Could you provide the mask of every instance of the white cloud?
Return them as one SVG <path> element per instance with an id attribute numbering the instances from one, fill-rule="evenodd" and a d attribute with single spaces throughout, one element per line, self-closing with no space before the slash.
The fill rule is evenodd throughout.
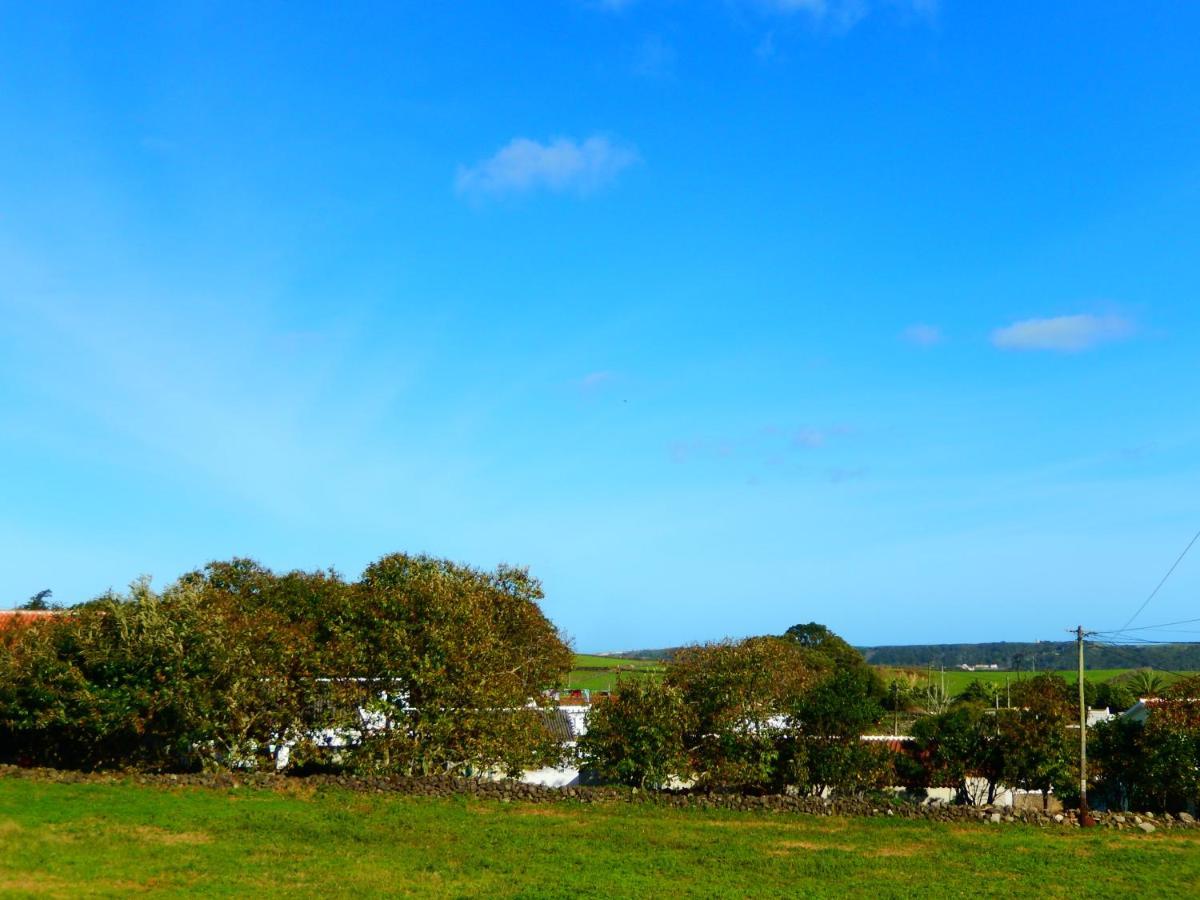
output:
<path id="1" fill-rule="evenodd" d="M 1103 315 L 1079 314 L 1066 316 L 1022 320 L 992 332 L 991 340 L 996 347 L 1006 350 L 1044 350 L 1064 352 L 1079 352 L 1101 344 L 1129 338 L 1135 330 L 1133 321 L 1117 315 Z"/>
<path id="2" fill-rule="evenodd" d="M 876 10 L 884 9 L 931 20 L 935 18 L 939 7 L 939 0 L 730 0 L 735 5 L 754 10 L 766 15 L 788 16 L 794 14 L 802 14 L 837 31 L 847 31 Z M 583 4 L 594 9 L 616 12 L 622 11 L 634 5 L 637 0 L 582 0 Z"/>
<path id="3" fill-rule="evenodd" d="M 589 193 L 611 182 L 623 170 L 638 160 L 635 149 L 594 134 L 581 142 L 563 136 L 544 143 L 526 138 L 515 138 L 492 156 L 472 166 L 459 166 L 455 183 L 459 194 L 478 198 L 510 195 L 542 189 L 557 192 Z"/>
<path id="4" fill-rule="evenodd" d="M 828 432 L 818 429 L 806 427 L 802 427 L 796 431 L 792 438 L 792 442 L 794 446 L 807 448 L 816 448 L 824 446 L 828 438 Z"/>
<path id="5" fill-rule="evenodd" d="M 759 8 L 769 13 L 786 15 L 796 13 L 806 14 L 815 20 L 829 24 L 838 29 L 848 30 L 876 10 L 882 8 L 888 8 L 926 18 L 933 18 L 937 13 L 938 0 L 750 0 Z"/>
<path id="6" fill-rule="evenodd" d="M 926 324 L 913 324 L 904 329 L 901 333 L 901 339 L 911 344 L 922 347 L 930 347 L 942 342 L 944 335 L 938 326 Z"/>

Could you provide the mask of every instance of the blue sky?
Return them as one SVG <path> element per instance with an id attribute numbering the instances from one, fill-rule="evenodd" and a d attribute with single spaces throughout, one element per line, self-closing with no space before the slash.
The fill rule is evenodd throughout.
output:
<path id="1" fill-rule="evenodd" d="M 1074 624 L 1110 629 L 1123 624 L 1199 526 L 1200 116 L 1199 7 L 1189 4 L 977 4 L 903 0 L 547 0 L 541 3 L 231 4 L 5 4 L 0 39 L 0 541 L 0 605 L 13 605 L 46 586 L 71 603 L 150 572 L 160 585 L 209 559 L 249 554 L 278 569 L 334 566 L 351 577 L 386 551 L 424 551 L 482 565 L 525 563 L 546 583 L 546 611 L 586 650 L 632 648 L 766 632 L 815 618 L 858 643 L 1059 638 Z M 1200 561 L 1188 558 L 1142 616 L 1146 625 L 1194 616 Z"/>

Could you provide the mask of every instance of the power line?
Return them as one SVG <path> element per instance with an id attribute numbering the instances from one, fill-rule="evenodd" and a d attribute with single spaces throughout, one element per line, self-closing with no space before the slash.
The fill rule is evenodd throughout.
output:
<path id="1" fill-rule="evenodd" d="M 1092 632 L 1096 634 L 1112 634 L 1123 633 L 1127 631 L 1136 631 L 1157 630 L 1176 625 L 1189 624 L 1200 622 L 1200 618 L 1181 620 L 1149 626 L 1139 626 L 1135 628 L 1123 628 L 1118 631 L 1100 632 Z"/>
<path id="2" fill-rule="evenodd" d="M 1156 595 L 1169 578 L 1192 547 L 1200 538 L 1200 530 L 1198 530 L 1191 540 L 1168 570 L 1161 580 L 1137 610 L 1117 633 L 1124 632 L 1141 613 Z"/>

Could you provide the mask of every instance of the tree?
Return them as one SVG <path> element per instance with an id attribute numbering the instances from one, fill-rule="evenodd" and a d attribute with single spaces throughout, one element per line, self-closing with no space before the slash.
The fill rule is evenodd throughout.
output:
<path id="1" fill-rule="evenodd" d="M 999 743 L 1004 762 L 1004 780 L 1008 784 L 1042 792 L 1044 809 L 1048 804 L 1048 794 L 1053 787 L 1069 788 L 1076 763 L 1074 753 L 1077 743 L 1077 735 L 1073 741 L 1067 729 L 1074 720 L 1076 712 L 1072 695 L 1073 690 L 1060 675 L 1043 673 L 1014 685 L 1012 690 L 1015 709 L 1001 711 L 997 714 Z"/>
<path id="2" fill-rule="evenodd" d="M 911 787 L 927 788 L 936 786 L 954 788 L 957 803 L 994 802 L 996 791 L 1005 770 L 1002 745 L 999 740 L 998 713 L 979 704 L 957 703 L 949 711 L 919 719 L 914 725 L 915 753 L 902 759 L 902 776 Z M 975 778 L 983 781 L 986 790 L 982 795 L 975 788 Z"/>
<path id="3" fill-rule="evenodd" d="M 860 652 L 826 626 L 814 622 L 794 625 L 786 631 L 784 637 L 793 641 L 810 653 L 813 663 L 827 669 L 844 669 L 856 671 L 866 678 L 872 695 L 881 699 L 887 694 L 887 688 L 877 670 L 868 664 Z"/>
<path id="4" fill-rule="evenodd" d="M 967 703 L 988 706 L 995 706 L 999 693 L 999 686 L 993 682 L 984 682 L 977 678 L 971 681 L 967 686 L 954 700 L 958 703 Z"/>
<path id="5" fill-rule="evenodd" d="M 230 682 L 248 676 L 229 662 L 237 636 L 224 630 L 220 618 L 208 615 L 194 591 L 172 588 L 160 596 L 150 588 L 148 577 L 135 582 L 127 595 L 109 593 L 64 615 L 36 622 L 8 637 L 6 689 L 0 695 L 0 742 L 8 754 L 27 757 L 45 765 L 83 769 L 133 767 L 155 770 L 193 768 L 213 759 L 220 736 Z"/>
<path id="6" fill-rule="evenodd" d="M 61 608 L 50 602 L 53 592 L 49 589 L 44 589 L 31 596 L 25 603 L 16 608 L 25 611 L 46 611 Z"/>
<path id="7" fill-rule="evenodd" d="M 672 776 L 686 775 L 690 768 L 684 745 L 684 733 L 689 730 L 688 721 L 691 712 L 678 688 L 648 678 L 631 676 L 621 678 L 612 697 L 594 704 L 588 714 L 586 734 L 580 738 L 578 750 L 583 772 L 593 779 L 648 788 L 662 788 Z"/>
<path id="8" fill-rule="evenodd" d="M 777 780 L 780 735 L 786 723 L 786 715 L 813 681 L 815 674 L 811 655 L 800 643 L 775 637 L 757 637 L 679 649 L 666 676 L 667 685 L 679 692 L 689 713 L 684 739 L 691 770 L 700 785 L 710 788 L 735 789 L 763 789 Z"/>
<path id="9" fill-rule="evenodd" d="M 1158 697 L 1163 694 L 1167 686 L 1163 678 L 1152 670 L 1143 668 L 1117 677 L 1120 681 L 1137 699 Z"/>
<path id="10" fill-rule="evenodd" d="M 536 604 L 543 596 L 540 584 L 526 570 L 502 565 L 491 573 L 426 556 L 393 554 L 370 565 L 355 588 L 343 620 L 337 623 L 338 639 L 348 654 L 346 663 L 364 690 L 364 698 L 377 726 L 365 730 L 353 756 L 358 767 L 406 773 L 473 772 L 498 768 L 506 772 L 557 760 L 562 749 L 544 725 L 536 707 L 546 690 L 559 684 L 572 665 L 571 651 Z"/>
<path id="11" fill-rule="evenodd" d="M 1099 772 L 1100 788 L 1114 805 L 1144 809 L 1181 810 L 1200 801 L 1200 678 L 1192 677 L 1178 682 L 1165 691 L 1165 696 L 1151 705 L 1144 722 L 1121 717 L 1097 728 L 1093 751 Z"/>
<path id="12" fill-rule="evenodd" d="M 1096 684 L 1094 700 L 1089 700 L 1089 705 L 1106 708 L 1119 712 L 1129 709 L 1137 702 L 1137 698 L 1126 682 L 1115 678 Z"/>
<path id="13" fill-rule="evenodd" d="M 847 794 L 858 793 L 885 785 L 892 770 L 891 751 L 876 744 L 862 741 L 862 735 L 879 720 L 883 712 L 880 702 L 873 694 L 871 679 L 859 669 L 839 668 L 827 674 L 796 698 L 789 710 L 788 728 L 783 740 L 779 781 L 819 795 L 827 790 Z"/>

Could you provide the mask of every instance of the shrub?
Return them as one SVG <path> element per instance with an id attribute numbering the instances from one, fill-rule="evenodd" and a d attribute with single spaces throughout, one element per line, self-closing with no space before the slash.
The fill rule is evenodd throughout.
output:
<path id="1" fill-rule="evenodd" d="M 600 781 L 649 788 L 662 788 L 672 776 L 687 777 L 690 765 L 684 746 L 684 733 L 689 730 L 687 722 L 690 711 L 680 691 L 675 686 L 635 676 L 621 678 L 611 699 L 593 704 L 587 719 L 587 732 L 579 740 L 578 751 L 583 774 Z"/>
<path id="2" fill-rule="evenodd" d="M 785 728 L 787 712 L 795 707 L 815 676 L 808 652 L 796 642 L 774 637 L 757 637 L 735 642 L 724 642 L 679 650 L 665 680 L 678 691 L 689 712 L 684 740 L 691 767 L 698 784 L 710 788 L 762 789 L 778 782 L 781 737 Z"/>

